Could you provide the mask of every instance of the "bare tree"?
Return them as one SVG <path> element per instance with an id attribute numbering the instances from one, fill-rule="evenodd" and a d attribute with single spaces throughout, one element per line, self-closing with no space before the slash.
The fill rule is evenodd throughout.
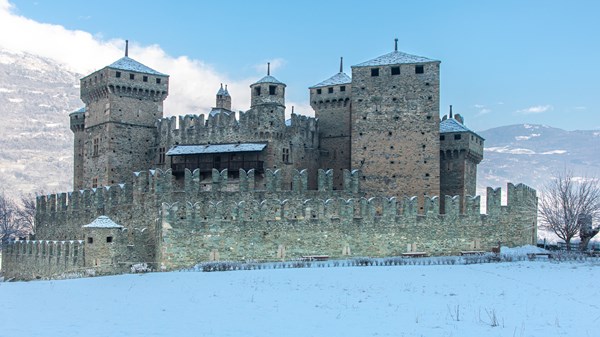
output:
<path id="1" fill-rule="evenodd" d="M 598 179 L 589 178 L 577 179 L 574 177 L 572 172 L 565 172 L 558 174 L 542 189 L 542 197 L 539 204 L 540 227 L 552 231 L 561 239 L 565 241 L 568 250 L 571 250 L 571 240 L 578 234 L 583 234 L 588 242 L 595 234 L 590 221 L 590 228 L 585 228 L 581 233 L 582 223 L 582 215 L 588 216 L 597 221 L 600 215 L 600 184 Z"/>
<path id="2" fill-rule="evenodd" d="M 3 245 L 12 239 L 24 236 L 31 232 L 32 228 L 28 221 L 22 219 L 20 213 L 22 212 L 21 208 L 17 203 L 2 192 L 0 192 L 0 243 Z"/>

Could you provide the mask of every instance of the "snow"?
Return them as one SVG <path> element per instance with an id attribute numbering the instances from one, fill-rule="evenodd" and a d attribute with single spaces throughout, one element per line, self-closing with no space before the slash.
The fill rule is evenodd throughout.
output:
<path id="1" fill-rule="evenodd" d="M 12 103 L 22 103 L 24 100 L 21 98 L 9 98 L 8 101 Z"/>
<path id="2" fill-rule="evenodd" d="M 559 262 L 537 260 L 506 263 L 455 265 L 420 265 L 260 270 L 204 273 L 200 272 L 181 272 L 138 274 L 68 280 L 0 283 L 0 315 L 5 323 L 0 336 L 168 336 L 398 336 L 596 336 L 600 309 L 597 303 L 600 293 L 597 281 L 600 276 L 600 261 Z M 520 252 L 529 251 L 536 247 L 522 247 Z"/>
<path id="3" fill-rule="evenodd" d="M 564 154 L 568 152 L 565 150 L 553 150 L 537 153 L 533 150 L 522 148 L 509 148 L 507 145 L 502 147 L 489 147 L 485 148 L 485 151 L 501 153 L 515 154 L 520 155 L 524 154 L 527 155 L 541 154 L 541 155 Z"/>

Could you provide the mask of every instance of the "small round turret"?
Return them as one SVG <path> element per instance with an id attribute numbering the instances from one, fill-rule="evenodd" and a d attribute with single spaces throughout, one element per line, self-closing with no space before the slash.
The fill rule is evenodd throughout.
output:
<path id="1" fill-rule="evenodd" d="M 224 109 L 231 110 L 231 97 L 227 89 L 227 84 L 224 89 L 222 83 L 221 86 L 216 96 L 216 108 L 220 108 Z"/>
<path id="2" fill-rule="evenodd" d="M 277 105 L 283 107 L 285 106 L 285 89 L 286 85 L 270 75 L 270 63 L 268 63 L 267 75 L 258 81 L 250 85 L 251 91 L 251 107 L 253 108 L 259 105 Z"/>

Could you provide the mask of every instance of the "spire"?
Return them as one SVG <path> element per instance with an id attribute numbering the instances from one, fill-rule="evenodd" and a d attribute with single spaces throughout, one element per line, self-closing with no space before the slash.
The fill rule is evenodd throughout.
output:
<path id="1" fill-rule="evenodd" d="M 340 71 L 338 72 L 342 73 L 343 71 L 343 57 L 340 57 Z"/>
<path id="2" fill-rule="evenodd" d="M 126 42 L 125 53 L 125 57 L 128 57 L 128 40 L 124 41 Z"/>
<path id="3" fill-rule="evenodd" d="M 267 65 L 267 75 L 270 76 L 270 62 L 268 62 Z"/>
<path id="4" fill-rule="evenodd" d="M 453 118 L 452 105 L 450 105 L 449 118 Z"/>
<path id="5" fill-rule="evenodd" d="M 396 38 L 394 39 L 395 43 L 395 51 L 398 51 L 398 38 Z"/>

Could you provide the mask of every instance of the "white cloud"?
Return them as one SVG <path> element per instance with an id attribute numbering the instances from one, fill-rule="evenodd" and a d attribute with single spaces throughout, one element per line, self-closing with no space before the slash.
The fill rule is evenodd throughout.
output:
<path id="1" fill-rule="evenodd" d="M 478 109 L 484 108 L 485 106 L 486 105 L 479 104 L 475 104 L 474 107 Z"/>
<path id="2" fill-rule="evenodd" d="M 274 58 L 276 59 L 267 60 L 258 64 L 256 64 L 252 67 L 257 71 L 257 73 L 266 75 L 267 73 L 267 63 L 270 63 L 270 67 L 271 75 L 276 71 L 284 66 L 286 62 L 284 59 L 280 58 Z"/>
<path id="3" fill-rule="evenodd" d="M 524 109 L 518 110 L 517 111 L 518 113 L 527 114 L 534 114 L 543 113 L 547 111 L 549 111 L 553 109 L 553 105 L 538 105 L 536 106 L 532 106 Z"/>
<path id="4" fill-rule="evenodd" d="M 124 40 L 118 39 L 107 40 L 84 31 L 67 29 L 59 25 L 41 23 L 16 14 L 13 5 L 6 0 L 0 0 L 0 31 L 12 33 L 0 34 L 0 47 L 15 53 L 29 53 L 52 59 L 67 66 L 70 70 L 82 74 L 88 74 L 110 64 L 123 56 L 125 44 Z M 212 66 L 202 61 L 183 56 L 175 57 L 169 55 L 158 45 L 143 46 L 131 40 L 129 51 L 129 56 L 154 69 L 170 75 L 170 93 L 165 103 L 165 115 L 198 114 L 206 114 L 215 103 L 215 95 L 221 83 L 227 84 L 231 96 L 234 110 L 248 110 L 250 103 L 250 92 L 249 85 L 261 75 L 251 79 L 231 79 L 215 70 Z M 284 59 L 273 59 L 271 63 L 271 71 L 276 70 L 285 64 Z"/>

